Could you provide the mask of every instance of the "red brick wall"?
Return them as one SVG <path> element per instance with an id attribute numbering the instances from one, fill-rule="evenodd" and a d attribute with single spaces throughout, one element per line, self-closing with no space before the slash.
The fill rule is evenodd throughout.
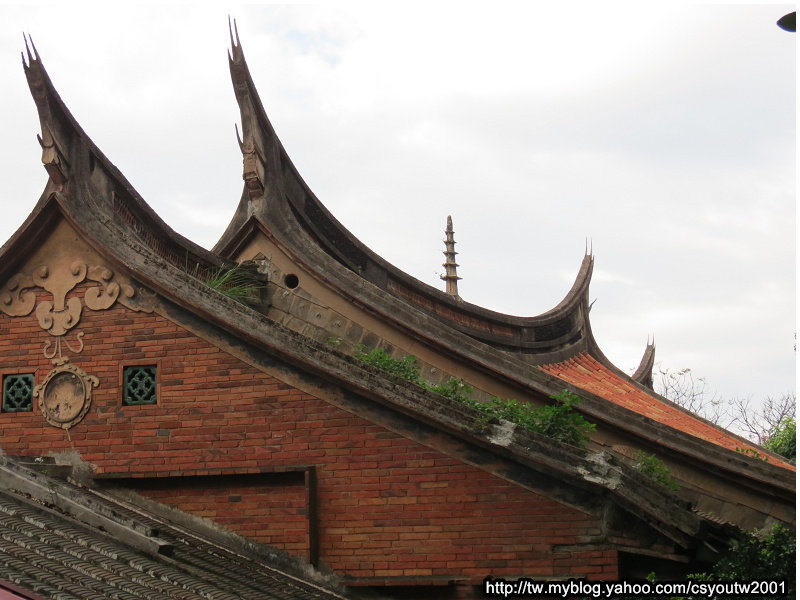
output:
<path id="1" fill-rule="evenodd" d="M 296 389 L 244 363 L 157 314 L 136 313 L 118 305 L 106 312 L 85 310 L 77 329 L 85 332 L 83 353 L 67 353 L 73 363 L 101 380 L 86 418 L 67 432 L 46 424 L 37 408 L 34 413 L 0 414 L 0 445 L 9 454 L 40 455 L 73 449 L 103 472 L 130 476 L 209 475 L 307 465 L 317 465 L 321 562 L 350 577 L 468 577 L 477 583 L 486 575 L 617 578 L 617 552 L 592 550 L 590 538 L 601 534 L 596 520 L 447 456 Z M 288 490 L 229 488 L 213 498 L 200 489 L 177 483 L 173 491 L 160 497 L 188 510 L 214 517 L 245 532 L 247 525 L 233 521 L 238 508 L 225 499 L 237 494 L 247 498 L 248 510 L 268 509 L 272 522 L 263 535 L 273 544 L 305 557 L 308 537 L 299 542 L 297 518 L 304 509 Z M 0 372 L 36 371 L 36 384 L 40 383 L 52 366 L 42 355 L 42 343 L 51 337 L 39 327 L 34 316 L 11 318 L 0 314 Z M 158 406 L 121 407 L 120 364 L 143 361 L 158 364 L 159 396 Z M 554 552 L 553 544 L 587 549 Z M 278 494 L 273 503 L 268 494 Z"/>
<path id="2" fill-rule="evenodd" d="M 256 475 L 195 476 L 176 478 L 163 478 L 126 480 L 124 484 L 137 490 L 140 494 L 190 513 L 210 519 L 231 530 L 256 541 L 283 549 L 290 553 L 309 560 L 310 543 L 306 491 L 303 472 L 290 473 L 271 473 Z"/>

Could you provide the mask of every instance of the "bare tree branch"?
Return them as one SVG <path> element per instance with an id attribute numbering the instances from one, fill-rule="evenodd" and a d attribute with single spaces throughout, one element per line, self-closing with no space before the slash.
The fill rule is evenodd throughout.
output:
<path id="1" fill-rule="evenodd" d="M 792 391 L 777 398 L 767 397 L 762 403 L 753 403 L 750 398 L 733 398 L 725 401 L 709 390 L 705 378 L 695 377 L 690 368 L 672 370 L 659 365 L 654 378 L 654 386 L 657 392 L 669 400 L 711 422 L 741 434 L 762 446 L 775 433 L 781 423 L 788 418 L 794 418 L 796 413 L 796 395 Z"/>
<path id="2" fill-rule="evenodd" d="M 762 445 L 773 435 L 782 421 L 787 418 L 794 418 L 796 413 L 796 393 L 787 393 L 776 399 L 771 397 L 766 398 L 760 408 L 752 408 L 750 399 L 734 398 L 728 402 L 731 409 L 732 424 L 736 426 L 752 439 Z"/>
<path id="3" fill-rule="evenodd" d="M 725 410 L 724 402 L 708 389 L 705 377 L 695 377 L 690 368 L 685 368 L 674 371 L 659 365 L 654 384 L 656 391 L 669 400 L 711 422 L 725 427 L 724 422 L 728 422 L 729 418 Z"/>

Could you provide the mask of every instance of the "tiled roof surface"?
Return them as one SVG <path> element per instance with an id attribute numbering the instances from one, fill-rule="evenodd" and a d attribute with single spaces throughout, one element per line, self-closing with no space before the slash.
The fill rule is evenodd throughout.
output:
<path id="1" fill-rule="evenodd" d="M 148 513 L 141 512 L 77 486 L 70 486 L 71 499 L 85 503 L 85 507 L 111 509 L 123 520 L 135 519 L 137 527 L 157 531 L 158 540 L 168 543 L 171 551 L 166 555 L 136 550 L 120 536 L 112 536 L 79 520 L 80 514 L 70 516 L 22 494 L 4 489 L 0 490 L 0 578 L 18 587 L 47 598 L 62 600 L 100 600 L 108 598 L 123 600 L 154 600 L 169 599 L 192 600 L 340 600 L 344 597 L 268 564 L 268 558 L 249 556 L 240 550 L 234 551 L 201 535 L 169 523 Z M 58 493 L 62 493 L 65 483 L 58 481 Z"/>
<path id="2" fill-rule="evenodd" d="M 660 399 L 642 390 L 610 370 L 588 354 L 582 353 L 563 362 L 540 366 L 542 370 L 580 388 L 630 410 L 688 434 L 731 450 L 750 448 L 759 451 L 757 447 L 680 409 L 671 403 Z M 794 466 L 770 457 L 770 462 L 795 471 Z"/>

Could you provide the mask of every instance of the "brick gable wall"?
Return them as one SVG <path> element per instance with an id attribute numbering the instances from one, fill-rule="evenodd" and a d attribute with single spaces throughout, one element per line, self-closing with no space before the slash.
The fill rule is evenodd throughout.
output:
<path id="1" fill-rule="evenodd" d="M 142 495 L 198 516 L 210 519 L 222 526 L 250 539 L 279 548 L 306 560 L 310 559 L 311 547 L 307 491 L 302 472 L 246 474 L 142 478 L 120 482 Z"/>
<path id="2" fill-rule="evenodd" d="M 136 313 L 118 304 L 106 311 L 84 311 L 79 329 L 85 333 L 82 353 L 65 352 L 73 363 L 100 380 L 87 416 L 67 432 L 47 424 L 36 406 L 34 412 L 0 414 L 0 433 L 5 453 L 33 456 L 75 450 L 101 474 L 143 479 L 137 487 L 144 494 L 215 520 L 242 533 L 308 559 L 310 538 L 307 486 L 283 473 L 270 478 L 266 471 L 294 471 L 311 466 L 316 468 L 320 561 L 348 578 L 376 581 L 400 577 L 414 581 L 464 578 L 475 584 L 487 575 L 502 576 L 617 578 L 617 553 L 592 544 L 602 533 L 596 518 L 564 506 L 427 447 L 290 386 L 224 352 L 156 313 Z M 52 367 L 41 351 L 49 335 L 39 327 L 34 316 L 11 318 L 0 314 L 0 372 L 34 372 L 38 385 Z M 158 406 L 121 406 L 121 364 L 158 364 Z M 249 473 L 266 478 L 259 484 L 234 475 Z M 153 485 L 152 479 L 172 476 L 169 486 Z"/>

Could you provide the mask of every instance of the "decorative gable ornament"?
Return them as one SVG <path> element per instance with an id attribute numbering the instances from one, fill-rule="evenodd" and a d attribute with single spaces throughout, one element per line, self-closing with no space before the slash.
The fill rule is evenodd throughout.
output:
<path id="1" fill-rule="evenodd" d="M 147 310 L 128 302 L 136 293 L 130 284 L 114 280 L 114 271 L 103 265 L 89 265 L 81 261 L 56 261 L 49 265 L 39 265 L 29 273 L 18 273 L 11 277 L 0 290 L 0 312 L 12 317 L 23 317 L 35 313 L 39 326 L 56 339 L 44 341 L 43 353 L 55 366 L 34 389 L 33 396 L 39 399 L 39 406 L 46 421 L 57 428 L 68 429 L 82 420 L 90 408 L 92 389 L 100 384 L 98 378 L 69 363 L 69 358 L 62 354 L 65 348 L 78 355 L 84 349 L 83 332 L 76 332 L 77 348 L 67 340 L 67 334 L 79 324 L 84 307 L 94 311 L 110 309 L 117 301 L 134 310 Z M 100 285 L 87 288 L 82 298 L 76 295 L 69 296 L 77 286 L 87 280 Z M 38 299 L 38 288 L 50 293 L 50 299 Z"/>
<path id="2" fill-rule="evenodd" d="M 77 366 L 68 363 L 56 367 L 48 373 L 42 383 L 35 387 L 33 395 L 39 399 L 39 405 L 46 421 L 53 426 L 64 429 L 68 429 L 82 420 L 90 408 L 92 388 L 99 386 L 99 378 L 89 375 Z"/>

